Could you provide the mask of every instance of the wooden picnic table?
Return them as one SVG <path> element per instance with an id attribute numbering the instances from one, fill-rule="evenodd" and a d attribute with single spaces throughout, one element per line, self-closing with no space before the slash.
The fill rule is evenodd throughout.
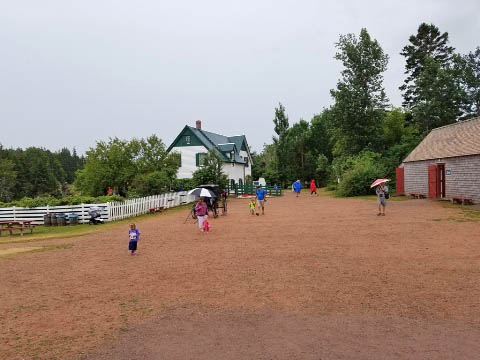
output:
<path id="1" fill-rule="evenodd" d="M 10 235 L 12 235 L 12 231 L 15 230 L 20 230 L 21 234 L 21 236 L 23 236 L 24 230 L 30 230 L 30 233 L 33 233 L 33 228 L 36 226 L 32 224 L 33 220 L 27 219 L 15 219 L 17 220 L 4 221 L 0 221 L 0 237 L 3 231 L 9 231 Z"/>

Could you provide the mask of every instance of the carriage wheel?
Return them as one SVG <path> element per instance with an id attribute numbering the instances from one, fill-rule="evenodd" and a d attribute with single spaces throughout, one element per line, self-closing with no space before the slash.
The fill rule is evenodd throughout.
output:
<path id="1" fill-rule="evenodd" d="M 191 212 L 191 216 L 193 219 L 197 219 L 197 217 L 196 212 L 194 207 L 192 207 Z"/>
<path id="2" fill-rule="evenodd" d="M 217 218 L 218 216 L 218 206 L 216 203 L 213 207 L 213 210 L 212 208 L 214 218 Z"/>

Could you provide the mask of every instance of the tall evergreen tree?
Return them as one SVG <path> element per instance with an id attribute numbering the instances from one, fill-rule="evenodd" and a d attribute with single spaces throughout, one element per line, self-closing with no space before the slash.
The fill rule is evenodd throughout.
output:
<path id="1" fill-rule="evenodd" d="M 416 94 L 416 103 L 411 109 L 413 116 L 414 122 L 424 135 L 433 129 L 442 126 L 453 123 L 462 115 L 466 95 L 461 86 L 461 76 L 457 69 L 449 65 L 443 66 L 433 59 L 427 57 L 422 73 L 417 78 L 415 82 Z"/>
<path id="2" fill-rule="evenodd" d="M 480 47 L 478 47 L 473 51 L 466 55 L 456 57 L 456 63 L 459 67 L 462 75 L 462 86 L 466 95 L 463 118 L 466 119 L 473 117 L 480 116 Z"/>
<path id="3" fill-rule="evenodd" d="M 286 166 L 288 162 L 287 158 L 288 158 L 287 138 L 286 138 L 289 127 L 289 121 L 285 111 L 285 107 L 279 102 L 279 107 L 275 109 L 275 117 L 273 121 L 275 126 L 274 129 L 277 136 L 273 138 L 274 143 L 276 147 L 277 167 L 278 165 L 277 171 L 278 177 L 280 182 L 284 185 L 286 184 L 288 176 L 288 167 Z"/>
<path id="4" fill-rule="evenodd" d="M 379 133 L 385 113 L 386 104 L 388 100 L 383 87 L 383 73 L 387 70 L 388 58 L 377 41 L 372 39 L 366 29 L 362 29 L 358 38 L 353 34 L 341 35 L 339 41 L 336 45 L 338 51 L 334 57 L 342 62 L 345 69 L 341 72 L 342 78 L 338 81 L 336 90 L 331 90 L 331 94 L 335 101 L 333 119 L 335 146 L 334 151 L 338 154 L 355 154 L 366 149 L 377 150 L 380 146 L 380 140 Z"/>
<path id="5" fill-rule="evenodd" d="M 400 89 L 403 93 L 404 100 L 403 105 L 409 109 L 413 108 L 419 102 L 419 98 L 418 90 L 415 83 L 424 70 L 427 60 L 430 59 L 437 63 L 441 68 L 450 63 L 455 48 L 448 45 L 448 32 L 441 33 L 439 29 L 433 24 L 422 23 L 419 27 L 416 35 L 411 35 L 409 39 L 410 44 L 405 46 L 400 54 L 406 58 L 405 73 L 407 77 Z"/>

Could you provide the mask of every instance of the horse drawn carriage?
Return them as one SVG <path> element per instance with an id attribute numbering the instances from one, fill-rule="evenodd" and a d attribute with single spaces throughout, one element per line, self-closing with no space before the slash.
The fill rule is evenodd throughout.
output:
<path id="1" fill-rule="evenodd" d="M 210 197 L 204 197 L 204 201 L 206 202 L 209 213 L 211 212 L 214 218 L 218 217 L 221 210 L 222 215 L 227 215 L 227 200 L 228 196 L 225 189 L 221 189 L 219 185 L 213 184 L 209 184 L 207 185 L 201 185 L 197 188 L 203 189 L 207 189 L 210 193 Z M 195 210 L 195 203 L 191 209 L 192 218 L 196 219 L 197 217 Z"/>

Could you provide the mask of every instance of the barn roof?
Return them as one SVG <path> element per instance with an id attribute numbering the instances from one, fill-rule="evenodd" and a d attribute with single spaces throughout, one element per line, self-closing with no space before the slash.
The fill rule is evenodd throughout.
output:
<path id="1" fill-rule="evenodd" d="M 409 162 L 445 158 L 480 154 L 480 117 L 462 121 L 449 125 L 433 129 L 413 151 L 408 156 L 403 162 Z"/>

